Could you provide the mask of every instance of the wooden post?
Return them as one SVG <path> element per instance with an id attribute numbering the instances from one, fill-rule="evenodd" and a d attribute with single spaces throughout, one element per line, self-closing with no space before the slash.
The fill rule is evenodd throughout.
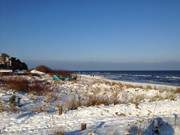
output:
<path id="1" fill-rule="evenodd" d="M 11 106 L 16 106 L 16 96 L 14 95 L 12 95 L 9 100 L 10 107 Z"/>
<path id="2" fill-rule="evenodd" d="M 63 109 L 61 105 L 59 105 L 58 108 L 59 115 L 62 115 L 63 111 Z"/>
<path id="3" fill-rule="evenodd" d="M 17 106 L 20 107 L 20 102 L 21 98 L 18 98 L 17 102 Z"/>
<path id="4" fill-rule="evenodd" d="M 81 123 L 81 131 L 84 130 L 86 130 L 87 126 L 86 127 L 86 123 Z"/>
<path id="5" fill-rule="evenodd" d="M 4 108 L 3 110 L 3 104 L 0 100 L 0 112 L 3 112 Z M 0 131 L 0 133 L 1 133 L 1 132 Z"/>
<path id="6" fill-rule="evenodd" d="M 178 115 L 177 114 L 173 114 L 175 118 L 174 124 L 175 126 L 176 127 Z"/>

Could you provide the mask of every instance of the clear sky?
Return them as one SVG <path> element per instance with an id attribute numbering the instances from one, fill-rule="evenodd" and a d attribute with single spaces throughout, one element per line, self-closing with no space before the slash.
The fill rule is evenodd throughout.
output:
<path id="1" fill-rule="evenodd" d="M 49 64 L 51 67 L 56 68 L 87 70 L 159 70 L 163 69 L 172 70 L 180 70 L 180 0 L 0 0 L 0 52 L 4 52 L 22 59 L 31 66 L 38 64 Z"/>

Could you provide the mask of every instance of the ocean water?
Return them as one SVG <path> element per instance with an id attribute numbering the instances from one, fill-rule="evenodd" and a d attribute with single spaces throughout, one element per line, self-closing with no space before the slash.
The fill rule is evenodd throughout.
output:
<path id="1" fill-rule="evenodd" d="M 109 79 L 116 80 L 126 81 L 135 82 L 148 83 L 161 84 L 177 86 L 180 86 L 180 71 L 82 71 L 78 73 L 90 75 L 95 75 L 102 76 Z"/>

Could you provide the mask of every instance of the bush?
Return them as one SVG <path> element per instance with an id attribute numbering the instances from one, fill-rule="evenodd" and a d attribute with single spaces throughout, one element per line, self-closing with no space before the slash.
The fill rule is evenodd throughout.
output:
<path id="1" fill-rule="evenodd" d="M 46 73 L 51 73 L 52 71 L 49 67 L 42 65 L 39 66 L 35 68 L 37 71 L 38 71 Z"/>
<path id="2" fill-rule="evenodd" d="M 176 88 L 175 94 L 176 93 L 180 93 L 180 88 Z"/>
<path id="3" fill-rule="evenodd" d="M 109 99 L 103 98 L 103 97 L 89 96 L 89 99 L 87 103 L 87 106 L 92 106 L 105 104 L 103 105 L 109 105 Z"/>
<path id="4" fill-rule="evenodd" d="M 45 82 L 35 81 L 33 82 L 28 85 L 28 89 L 27 90 L 28 92 L 32 92 L 36 94 L 40 94 L 43 95 L 50 91 L 50 85 L 47 83 Z"/>
<path id="5" fill-rule="evenodd" d="M 73 73 L 69 71 L 63 70 L 53 70 L 50 68 L 46 66 L 42 65 L 39 66 L 35 68 L 37 71 L 38 71 L 52 75 L 58 75 L 62 77 L 73 77 Z M 76 76 L 75 80 L 77 78 Z"/>
<path id="6" fill-rule="evenodd" d="M 55 130 L 54 135 L 65 135 L 64 131 L 56 131 Z"/>
<path id="7" fill-rule="evenodd" d="M 64 135 L 64 132 L 58 131 L 59 132 L 55 132 L 54 135 Z"/>
<path id="8" fill-rule="evenodd" d="M 11 89 L 17 91 L 31 92 L 37 94 L 46 94 L 46 92 L 50 91 L 51 87 L 50 89 L 50 84 L 46 82 L 42 81 L 32 80 L 34 81 L 29 81 L 23 78 L 19 77 L 14 77 L 16 78 L 6 79 L 5 79 L 1 81 L 3 85 L 4 86 L 8 88 L 9 89 Z"/>
<path id="9" fill-rule="evenodd" d="M 16 100 L 16 96 L 14 95 L 12 95 L 9 100 L 9 111 L 14 112 L 15 112 L 19 111 Z"/>
<path id="10" fill-rule="evenodd" d="M 28 88 L 28 81 L 24 80 L 12 80 L 5 82 L 8 88 L 19 91 L 26 91 Z"/>

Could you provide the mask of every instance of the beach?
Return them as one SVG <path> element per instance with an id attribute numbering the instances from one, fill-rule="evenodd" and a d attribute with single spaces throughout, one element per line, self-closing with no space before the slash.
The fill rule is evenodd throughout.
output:
<path id="1" fill-rule="evenodd" d="M 145 83 L 136 83 L 121 81 L 110 80 L 100 76 L 81 75 L 79 74 L 76 81 L 53 81 L 51 77 L 47 75 L 43 75 L 39 77 L 25 76 L 20 76 L 29 81 L 37 80 L 50 83 L 51 91 L 45 92 L 45 94 L 39 95 L 33 93 L 21 92 L 1 87 L 0 92 L 0 96 L 1 102 L 4 108 L 8 108 L 7 102 L 12 95 L 15 95 L 21 98 L 20 105 L 17 112 L 5 110 L 0 113 L 0 134 L 9 134 L 13 135 L 24 134 L 28 135 L 39 134 L 54 134 L 62 132 L 68 135 L 80 135 L 78 134 L 87 135 L 106 135 L 117 134 L 121 135 L 128 134 L 137 130 L 148 134 L 151 122 L 157 118 L 161 118 L 165 125 L 169 124 L 169 128 L 163 132 L 172 132 L 176 135 L 180 135 L 180 96 L 179 87 L 175 86 L 171 86 Z M 81 130 L 81 125 L 86 123 L 86 129 Z M 3 78 L 11 77 L 12 78 L 17 76 L 7 76 Z M 59 105 L 61 108 L 62 113 L 59 110 Z"/>
<path id="2" fill-rule="evenodd" d="M 90 0 L 0 0 L 0 135 L 180 135 L 180 0 Z"/>

